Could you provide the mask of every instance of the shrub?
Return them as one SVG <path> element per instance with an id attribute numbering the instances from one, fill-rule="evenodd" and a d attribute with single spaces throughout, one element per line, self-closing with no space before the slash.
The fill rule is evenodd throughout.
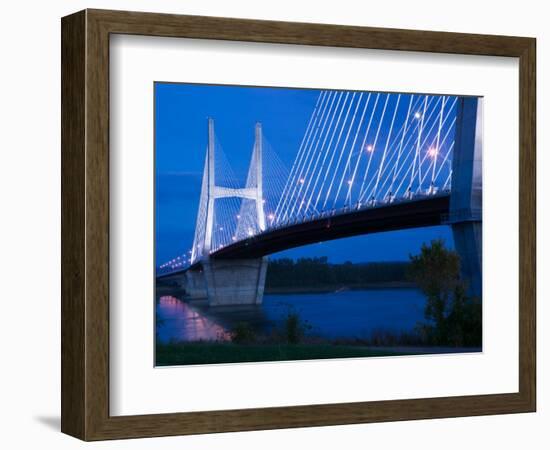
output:
<path id="1" fill-rule="evenodd" d="M 286 339 L 289 344 L 297 344 L 301 342 L 306 332 L 312 328 L 307 321 L 303 321 L 300 317 L 298 313 L 294 312 L 289 312 L 285 320 L 284 325 L 284 335 Z"/>
<path id="2" fill-rule="evenodd" d="M 481 299 L 467 297 L 465 283 L 460 278 L 460 258 L 456 252 L 446 249 L 442 240 L 433 240 L 430 245 L 423 245 L 420 255 L 410 257 L 411 263 L 408 274 L 426 296 L 425 318 L 428 323 L 418 325 L 417 332 L 429 345 L 472 346 L 481 346 L 482 334 L 482 316 Z"/>
<path id="3" fill-rule="evenodd" d="M 248 323 L 244 322 L 239 322 L 235 327 L 232 332 L 231 337 L 232 342 L 238 344 L 246 344 L 255 342 L 257 337 L 255 332 L 253 328 Z"/>

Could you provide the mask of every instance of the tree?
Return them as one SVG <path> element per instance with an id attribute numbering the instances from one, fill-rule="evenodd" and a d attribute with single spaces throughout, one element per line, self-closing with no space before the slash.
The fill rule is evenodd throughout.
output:
<path id="1" fill-rule="evenodd" d="M 466 296 L 464 285 L 460 284 L 455 289 L 454 297 L 451 311 L 447 319 L 448 339 L 450 345 L 459 346 L 481 346 L 482 340 L 482 310 L 481 299 L 474 297 L 470 298 Z"/>
<path id="2" fill-rule="evenodd" d="M 445 248 L 443 240 L 433 240 L 429 245 L 423 244 L 419 255 L 410 255 L 411 263 L 408 272 L 409 278 L 416 283 L 427 298 L 425 312 L 425 319 L 429 322 L 421 327 L 429 343 L 437 345 L 470 346 L 481 346 L 481 303 L 480 299 L 466 297 L 465 283 L 460 279 L 460 256 L 455 252 Z"/>
<path id="3" fill-rule="evenodd" d="M 425 317 L 428 321 L 432 321 L 437 329 L 442 333 L 444 332 L 444 323 L 450 307 L 452 296 L 456 287 L 460 282 L 459 276 L 460 266 L 460 260 L 457 253 L 446 249 L 442 240 L 433 240 L 429 246 L 425 244 L 422 245 L 420 255 L 410 255 L 411 264 L 409 270 L 409 276 L 418 286 L 427 297 L 425 312 Z"/>

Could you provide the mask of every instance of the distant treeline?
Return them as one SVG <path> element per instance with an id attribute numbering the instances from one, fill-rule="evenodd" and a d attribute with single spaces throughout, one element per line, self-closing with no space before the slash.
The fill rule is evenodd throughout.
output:
<path id="1" fill-rule="evenodd" d="M 319 287 L 341 285 L 350 287 L 364 285 L 382 283 L 398 283 L 407 282 L 406 273 L 409 262 L 389 262 L 355 263 L 347 262 L 340 264 L 329 263 L 327 257 L 318 258 L 302 258 L 295 260 L 288 258 L 278 259 L 269 261 L 266 279 L 266 289 Z"/>

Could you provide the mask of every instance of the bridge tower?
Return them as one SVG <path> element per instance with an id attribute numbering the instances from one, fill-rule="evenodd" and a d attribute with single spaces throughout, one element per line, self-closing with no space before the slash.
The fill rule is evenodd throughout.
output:
<path id="1" fill-rule="evenodd" d="M 208 144 L 203 176 L 203 180 L 192 254 L 192 262 L 199 261 L 201 269 L 187 271 L 186 276 L 186 288 L 192 297 L 207 297 L 211 306 L 217 306 L 243 304 L 261 304 L 263 296 L 267 266 L 267 258 L 256 258 L 225 261 L 211 258 L 210 253 L 213 245 L 215 200 L 224 198 L 233 197 L 252 200 L 255 205 L 257 226 L 260 231 L 264 231 L 266 227 L 263 196 L 263 168 L 262 130 L 260 122 L 255 125 L 255 143 L 249 169 L 249 180 L 253 180 L 251 184 L 239 189 L 217 185 L 216 180 L 214 119 L 208 118 Z"/>
<path id="2" fill-rule="evenodd" d="M 482 160 L 483 138 L 483 99 L 475 97 L 464 97 L 458 99 L 455 144 L 452 163 L 452 178 L 449 215 L 449 222 L 452 227 L 455 247 L 461 258 L 461 267 L 462 275 L 468 286 L 468 294 L 481 298 L 482 292 Z"/>

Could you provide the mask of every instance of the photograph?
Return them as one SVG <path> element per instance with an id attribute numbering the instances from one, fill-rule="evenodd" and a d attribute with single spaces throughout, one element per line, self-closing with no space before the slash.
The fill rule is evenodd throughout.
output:
<path id="1" fill-rule="evenodd" d="M 351 358 L 482 352 L 482 193 L 483 97 L 436 94 L 154 82 L 155 177 L 155 366 Z"/>

